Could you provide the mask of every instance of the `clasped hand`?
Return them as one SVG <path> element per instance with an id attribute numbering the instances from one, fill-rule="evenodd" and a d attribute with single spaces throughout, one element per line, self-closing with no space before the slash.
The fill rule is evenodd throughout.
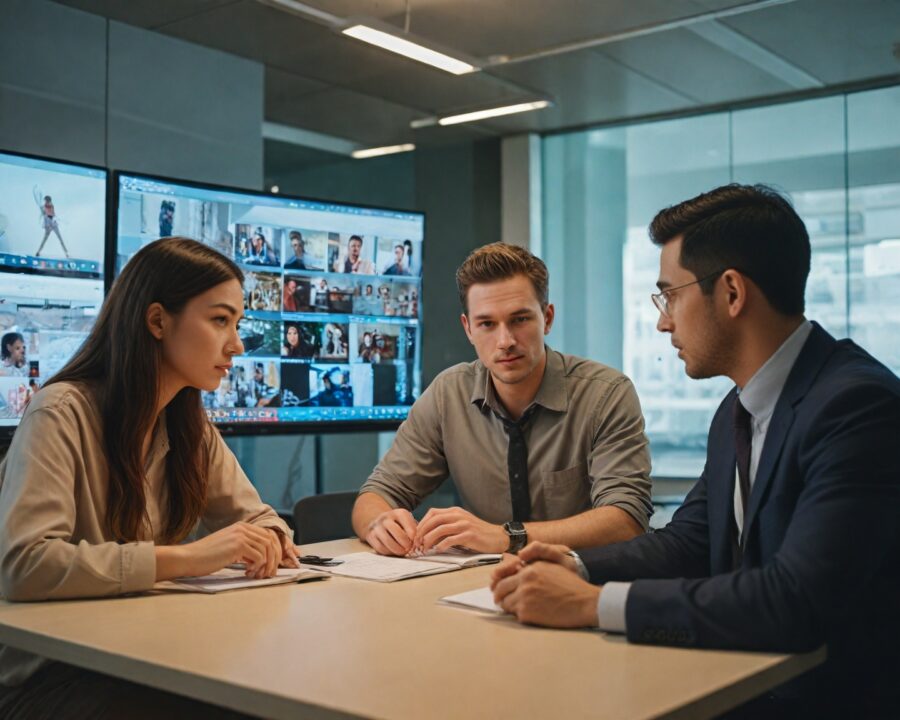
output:
<path id="1" fill-rule="evenodd" d="M 297 568 L 299 564 L 297 557 L 299 553 L 290 538 L 273 529 L 260 527 L 244 522 L 237 522 L 192 543 L 181 546 L 185 554 L 190 575 L 206 575 L 233 563 L 245 563 L 246 575 L 251 578 L 273 577 L 279 566 Z"/>
<path id="2" fill-rule="evenodd" d="M 477 552 L 496 553 L 504 551 L 508 546 L 508 536 L 501 526 L 489 523 L 478 518 L 471 513 L 459 507 L 430 509 L 418 524 L 410 512 L 404 509 L 393 509 L 380 514 L 370 525 L 365 541 L 379 554 L 402 556 L 427 552 L 444 552 L 456 546 L 461 546 Z"/>
<path id="3" fill-rule="evenodd" d="M 507 555 L 492 573 L 491 584 L 495 603 L 524 623 L 561 628 L 596 627 L 598 623 L 597 605 L 601 588 L 585 581 L 578 574 L 575 560 L 566 546 L 533 542 L 519 552 L 518 556 Z"/>

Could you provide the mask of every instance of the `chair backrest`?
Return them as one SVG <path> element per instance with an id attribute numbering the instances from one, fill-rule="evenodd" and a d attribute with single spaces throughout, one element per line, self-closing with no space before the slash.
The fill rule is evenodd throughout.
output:
<path id="1" fill-rule="evenodd" d="M 295 542 L 300 545 L 355 536 L 351 521 L 352 508 L 357 496 L 357 491 L 320 494 L 303 498 L 295 504 L 293 513 L 295 533 Z"/>

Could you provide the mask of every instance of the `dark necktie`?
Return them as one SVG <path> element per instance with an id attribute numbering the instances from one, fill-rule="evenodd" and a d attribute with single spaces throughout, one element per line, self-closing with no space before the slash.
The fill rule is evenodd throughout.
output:
<path id="1" fill-rule="evenodd" d="M 742 511 L 745 523 L 750 491 L 750 462 L 752 435 L 751 426 L 752 415 L 744 408 L 738 396 L 734 404 L 734 440 Z"/>
<path id="2" fill-rule="evenodd" d="M 534 412 L 536 406 L 531 406 L 516 423 L 495 413 L 503 424 L 509 438 L 507 463 L 512 507 L 514 521 L 525 522 L 530 520 L 531 508 L 528 474 L 528 455 L 524 432 L 527 424 Z"/>

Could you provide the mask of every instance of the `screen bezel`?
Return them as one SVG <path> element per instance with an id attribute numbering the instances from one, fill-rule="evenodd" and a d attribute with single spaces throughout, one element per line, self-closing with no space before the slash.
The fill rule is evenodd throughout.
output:
<path id="1" fill-rule="evenodd" d="M 106 185 L 104 216 L 104 234 L 101 245 L 103 255 L 102 262 L 104 275 L 103 280 L 103 301 L 105 301 L 109 285 L 108 271 L 109 265 L 109 189 L 112 172 L 109 168 L 97 165 L 30 153 L 11 150 L 0 147 L 0 154 L 51 163 L 59 165 L 98 171 L 104 174 L 103 181 Z M 0 426 L 0 444 L 8 445 L 19 426 L 18 422 L 14 425 Z"/>
<path id="2" fill-rule="evenodd" d="M 177 184 L 199 189 L 244 194 L 251 196 L 316 203 L 353 208 L 403 213 L 421 216 L 423 231 L 421 248 L 423 269 L 418 322 L 419 333 L 424 326 L 422 308 L 426 307 L 424 274 L 425 264 L 425 239 L 427 235 L 427 216 L 423 211 L 333 200 L 307 196 L 267 192 L 262 190 L 202 182 L 180 178 L 118 169 L 108 171 L 107 230 L 105 277 L 105 296 L 108 292 L 114 279 L 118 245 L 118 221 L 120 178 L 124 176 L 158 182 Z M 230 436 L 304 434 L 323 434 L 357 432 L 387 432 L 396 430 L 404 420 L 400 419 L 368 420 L 353 419 L 328 421 L 280 421 L 276 423 L 211 423 L 223 435 Z"/>

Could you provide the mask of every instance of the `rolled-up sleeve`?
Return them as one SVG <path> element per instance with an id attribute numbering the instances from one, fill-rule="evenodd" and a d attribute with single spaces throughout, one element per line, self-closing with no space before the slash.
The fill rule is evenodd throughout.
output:
<path id="1" fill-rule="evenodd" d="M 644 422 L 639 400 L 632 383 L 624 375 L 619 381 L 613 384 L 596 409 L 593 418 L 594 433 L 589 463 L 589 472 L 591 479 L 591 501 L 593 507 L 614 506 L 626 512 L 646 531 L 652 514 L 649 443 L 644 431 Z"/>
<path id="2" fill-rule="evenodd" d="M 412 407 L 407 418 L 400 427 L 391 447 L 360 489 L 360 493 L 373 493 L 378 495 L 394 508 L 404 508 L 411 511 L 429 494 L 439 487 L 448 474 L 448 467 L 442 439 L 442 411 L 440 397 L 440 377 L 422 394 Z"/>
<path id="3" fill-rule="evenodd" d="M 7 600 L 20 601 L 106 596 L 149 590 L 155 581 L 156 566 L 153 542 L 73 542 L 76 524 L 76 492 L 89 492 L 83 470 L 78 419 L 63 402 L 59 407 L 34 409 L 27 413 L 16 432 L 16 437 L 3 464 L 0 494 L 0 590 Z M 93 506 L 99 510 L 105 505 L 105 498 Z"/>

